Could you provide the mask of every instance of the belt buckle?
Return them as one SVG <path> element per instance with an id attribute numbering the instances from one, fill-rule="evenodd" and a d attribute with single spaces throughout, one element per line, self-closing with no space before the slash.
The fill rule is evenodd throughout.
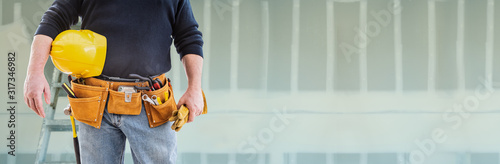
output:
<path id="1" fill-rule="evenodd" d="M 119 86 L 118 90 L 119 92 L 123 92 L 125 93 L 124 98 L 127 103 L 131 102 L 132 94 L 137 92 L 133 86 L 125 86 L 121 85 L 123 86 Z"/>
<path id="2" fill-rule="evenodd" d="M 130 102 L 131 102 L 132 93 L 134 92 L 127 91 L 123 92 L 125 93 L 125 102 L 129 103 Z"/>

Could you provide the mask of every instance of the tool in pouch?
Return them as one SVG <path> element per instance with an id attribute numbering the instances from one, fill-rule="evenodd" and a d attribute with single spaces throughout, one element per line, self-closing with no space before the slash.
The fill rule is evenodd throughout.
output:
<path id="1" fill-rule="evenodd" d="M 141 98 L 142 98 L 142 100 L 156 106 L 161 105 L 164 103 L 164 102 L 161 101 L 161 98 L 155 95 L 152 95 L 150 98 L 147 94 L 143 94 Z M 166 101 L 167 102 L 169 95 L 168 91 L 166 91 L 165 93 L 164 91 L 165 99 L 165 103 Z"/>
<path id="2" fill-rule="evenodd" d="M 141 100 L 148 118 L 150 128 L 156 127 L 168 122 L 168 119 L 171 117 L 172 111 L 177 110 L 177 107 L 175 102 L 171 84 L 168 84 L 170 80 L 163 75 L 157 76 L 143 76 L 135 74 L 131 74 L 127 77 L 130 78 L 137 79 L 147 84 L 145 85 L 140 85 L 133 87 L 139 91 Z"/>
<path id="3" fill-rule="evenodd" d="M 153 80 L 153 77 L 146 77 L 148 78 L 139 75 L 137 74 L 129 74 L 129 77 L 132 78 L 140 79 L 141 80 L 146 81 L 148 82 L 150 87 L 152 87 L 149 89 L 153 91 L 159 89 L 162 87 L 162 84 L 160 80 L 158 79 Z"/>
<path id="4" fill-rule="evenodd" d="M 71 115 L 70 114 L 71 126 L 72 124 L 73 140 L 75 153 L 76 161 L 77 164 L 80 164 L 80 156 L 79 143 L 76 130 L 75 124 L 75 120 L 73 116 Z M 63 83 L 62 86 L 63 90 L 72 98 L 77 98 L 77 97 L 72 89 L 65 83 Z M 69 81 L 71 81 L 71 77 L 69 74 L 68 77 Z M 70 110 L 69 105 L 67 111 L 65 108 L 65 112 Z"/>
<path id="5" fill-rule="evenodd" d="M 156 95 L 152 95 L 150 98 L 147 94 L 143 94 L 145 95 L 142 95 L 142 100 L 147 102 L 153 105 L 160 105 L 157 100 L 158 97 Z"/>
<path id="6" fill-rule="evenodd" d="M 146 87 L 142 87 L 134 86 L 134 89 L 139 90 L 147 90 L 152 91 L 157 90 L 163 87 L 165 87 L 164 86 L 159 78 L 153 80 L 153 77 L 144 77 L 137 74 L 129 74 L 129 77 L 132 78 L 141 79 L 139 80 L 147 81 L 149 84 L 150 88 Z M 153 95 L 150 98 L 148 95 L 144 94 L 143 96 L 142 94 L 142 100 L 147 102 L 151 104 L 156 106 L 164 104 L 163 103 L 160 97 Z M 165 93 L 164 91 L 165 98 L 165 102 L 168 100 L 169 94 L 167 90 Z M 169 80 L 168 78 L 166 83 L 168 83 L 169 87 L 171 87 L 170 82 L 170 78 Z"/>

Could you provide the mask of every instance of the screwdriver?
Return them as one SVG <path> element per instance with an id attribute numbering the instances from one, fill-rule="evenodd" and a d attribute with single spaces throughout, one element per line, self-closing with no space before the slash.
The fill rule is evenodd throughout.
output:
<path id="1" fill-rule="evenodd" d="M 162 102 L 160 97 L 158 96 L 155 98 L 157 99 L 158 105 L 162 105 Z"/>
<path id="2" fill-rule="evenodd" d="M 70 117 L 72 127 L 73 135 L 73 140 L 75 152 L 76 160 L 77 164 L 80 164 L 80 156 L 79 143 L 75 126 L 75 123 L 74 118 L 71 114 Z M 63 83 L 62 86 L 63 90 L 67 93 L 69 97 L 73 98 L 77 98 L 73 90 L 65 83 Z"/>

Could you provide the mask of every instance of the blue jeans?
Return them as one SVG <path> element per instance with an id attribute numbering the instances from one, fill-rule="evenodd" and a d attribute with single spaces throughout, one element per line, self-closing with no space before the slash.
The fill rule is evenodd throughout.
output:
<path id="1" fill-rule="evenodd" d="M 79 131 L 78 135 L 80 147 L 81 161 L 82 164 L 124 164 L 125 142 L 128 138 L 133 158 L 135 164 L 174 164 L 176 160 L 177 156 L 176 133 L 170 128 L 173 122 L 168 122 L 160 126 L 154 128 L 150 128 L 148 122 L 144 105 L 142 107 L 140 115 L 120 115 L 108 113 L 107 108 L 104 110 L 101 128 L 97 129 L 84 123 L 79 123 Z"/>

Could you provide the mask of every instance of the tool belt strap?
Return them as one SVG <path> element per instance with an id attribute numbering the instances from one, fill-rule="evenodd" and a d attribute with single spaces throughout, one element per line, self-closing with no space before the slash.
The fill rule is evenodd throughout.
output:
<path id="1" fill-rule="evenodd" d="M 106 80 L 101 79 L 92 77 L 90 78 L 86 78 L 84 79 L 85 83 L 85 85 L 96 86 L 103 87 L 109 85 L 109 89 L 117 91 L 115 90 L 117 90 L 119 86 L 124 85 L 129 86 L 148 87 L 149 87 L 149 83 L 147 81 L 135 82 L 121 82 Z M 158 76 L 153 78 L 154 79 L 152 80 L 157 79 L 161 80 L 163 84 L 166 84 L 165 78 L 165 74 L 162 74 Z"/>

